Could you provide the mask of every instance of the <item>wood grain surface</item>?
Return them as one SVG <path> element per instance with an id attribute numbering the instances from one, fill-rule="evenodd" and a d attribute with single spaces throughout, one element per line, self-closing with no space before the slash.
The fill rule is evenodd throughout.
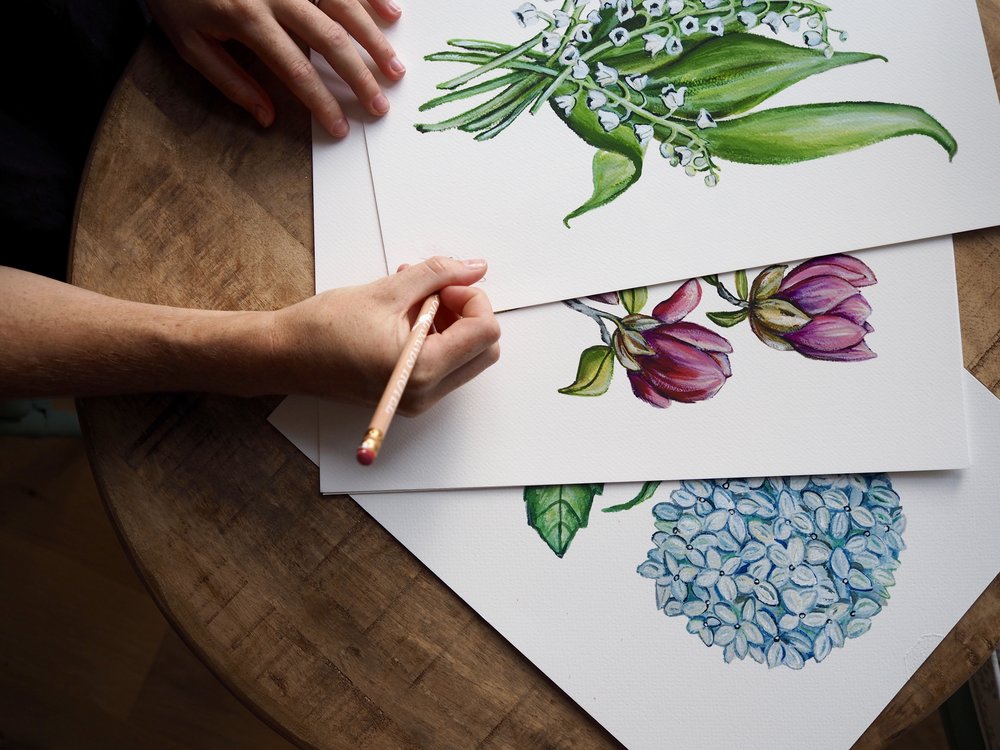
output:
<path id="1" fill-rule="evenodd" d="M 273 727 L 301 746 L 315 748 L 617 748 L 613 738 L 350 500 L 322 499 L 317 493 L 319 471 L 265 421 L 280 399 L 243 400 L 196 394 L 168 394 L 84 400 L 79 405 L 95 475 L 122 542 L 168 620 L 231 690 Z M 313 288 L 310 135 L 309 116 L 257 62 L 243 58 L 275 99 L 280 117 L 271 129 L 263 131 L 182 63 L 167 42 L 154 33 L 143 45 L 117 89 L 95 141 L 78 208 L 72 271 L 73 283 L 122 298 L 182 306 L 227 309 L 268 309 L 308 297 Z M 1000 640 L 1000 582 L 998 577 L 868 730 L 857 746 L 878 748 L 930 712 L 971 675 Z M 992 229 L 955 237 L 966 367 L 983 383 L 1000 394 L 1000 231 Z M 1000 0 L 979 0 L 995 72 L 1000 56 Z"/>

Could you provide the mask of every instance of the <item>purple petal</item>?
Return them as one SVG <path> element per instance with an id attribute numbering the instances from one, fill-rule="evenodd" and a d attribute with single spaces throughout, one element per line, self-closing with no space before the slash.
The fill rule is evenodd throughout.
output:
<path id="1" fill-rule="evenodd" d="M 811 259 L 799 265 L 786 275 L 779 289 L 781 291 L 814 276 L 829 275 L 835 276 L 844 280 L 858 288 L 875 284 L 877 280 L 873 272 L 865 263 L 849 255 L 837 254 Z"/>
<path id="2" fill-rule="evenodd" d="M 864 328 L 844 318 L 830 315 L 822 315 L 815 318 L 809 323 L 799 330 L 783 334 L 784 339 L 795 346 L 800 352 L 804 349 L 825 352 L 835 352 L 850 348 L 861 342 L 867 333 Z"/>
<path id="3" fill-rule="evenodd" d="M 872 313 L 872 308 L 862 294 L 858 293 L 846 299 L 827 312 L 830 314 L 845 318 L 859 325 L 865 326 L 867 318 Z"/>
<path id="4" fill-rule="evenodd" d="M 727 354 L 718 352 L 709 352 L 709 354 L 719 365 L 725 377 L 728 378 L 732 376 L 732 371 L 730 361 Z"/>
<path id="5" fill-rule="evenodd" d="M 856 288 L 848 282 L 838 277 L 829 275 L 811 277 L 778 292 L 777 296 L 788 301 L 810 316 L 815 316 L 825 314 L 845 300 L 858 294 Z"/>
<path id="6" fill-rule="evenodd" d="M 700 285 L 696 279 L 690 279 L 678 288 L 668 299 L 661 302 L 653 309 L 652 316 L 666 323 L 671 324 L 679 321 L 692 311 L 697 305 L 701 298 L 701 290 Z"/>
<path id="7" fill-rule="evenodd" d="M 864 341 L 850 348 L 832 352 L 828 352 L 805 348 L 797 348 L 797 351 L 804 356 L 811 359 L 831 361 L 841 361 L 850 362 L 867 360 L 877 357 L 876 353 L 872 351 Z"/>
<path id="8" fill-rule="evenodd" d="M 614 291 L 601 294 L 588 296 L 588 299 L 611 305 L 618 304 L 619 300 L 619 296 L 617 291 Z"/>
<path id="9" fill-rule="evenodd" d="M 652 386 L 647 382 L 639 372 L 628 371 L 628 376 L 634 395 L 640 399 L 658 408 L 667 408 L 672 403 L 670 399 L 654 390 Z"/>
<path id="10" fill-rule="evenodd" d="M 660 331 L 664 331 L 674 338 L 707 352 L 722 352 L 729 353 L 733 351 L 732 346 L 728 340 L 716 333 L 700 325 L 686 322 L 680 322 L 656 328 Z"/>
<path id="11" fill-rule="evenodd" d="M 655 355 L 642 356 L 638 358 L 644 378 L 655 391 L 673 400 L 690 403 L 710 398 L 715 395 L 726 381 L 726 376 L 720 363 L 707 353 L 675 339 L 660 328 L 645 333 L 646 339 L 655 351 Z"/>

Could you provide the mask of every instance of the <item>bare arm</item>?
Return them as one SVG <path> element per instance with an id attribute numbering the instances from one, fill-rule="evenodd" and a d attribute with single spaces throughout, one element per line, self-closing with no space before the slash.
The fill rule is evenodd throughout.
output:
<path id="1" fill-rule="evenodd" d="M 274 312 L 227 312 L 174 308 L 119 300 L 9 268 L 0 267 L 0 397 L 51 395 L 97 395 L 151 391 L 208 391 L 244 396 L 280 393 L 303 393 L 372 404 L 379 396 L 408 331 L 413 307 L 433 291 L 441 290 L 444 314 L 415 368 L 404 408 L 408 413 L 420 412 L 497 360 L 499 328 L 483 291 L 467 286 L 482 277 L 486 264 L 436 258 L 365 286 L 334 290 Z"/>

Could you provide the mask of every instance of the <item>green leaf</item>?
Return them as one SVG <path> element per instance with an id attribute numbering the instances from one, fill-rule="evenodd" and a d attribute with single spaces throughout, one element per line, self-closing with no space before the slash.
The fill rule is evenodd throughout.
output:
<path id="1" fill-rule="evenodd" d="M 707 312 L 706 316 L 715 324 L 726 328 L 735 326 L 747 318 L 750 310 L 744 309 L 735 311 Z"/>
<path id="2" fill-rule="evenodd" d="M 836 52 L 830 59 L 820 50 L 794 46 L 775 39 L 751 34 L 735 33 L 707 41 L 688 51 L 680 57 L 650 72 L 649 89 L 656 92 L 668 84 L 687 88 L 683 106 L 674 112 L 675 117 L 694 119 L 702 108 L 718 119 L 746 112 L 781 91 L 810 76 L 843 66 L 878 59 L 886 61 L 881 55 L 853 52 Z M 667 110 L 661 100 L 651 98 L 650 105 L 659 115 Z"/>
<path id="3" fill-rule="evenodd" d="M 584 350 L 581 354 L 575 382 L 567 387 L 559 389 L 559 393 L 580 396 L 598 396 L 603 394 L 607 391 L 612 379 L 613 372 L 614 358 L 611 346 L 597 345 Z"/>
<path id="4" fill-rule="evenodd" d="M 599 150 L 594 156 L 592 169 L 594 189 L 591 198 L 565 216 L 563 222 L 569 229 L 571 220 L 583 214 L 607 204 L 623 193 L 638 180 L 641 172 L 641 161 L 636 161 L 625 155 L 609 151 Z"/>
<path id="5" fill-rule="evenodd" d="M 631 128 L 621 127 L 607 133 L 598 121 L 596 113 L 581 104 L 574 107 L 568 115 L 554 103 L 554 96 L 549 102 L 553 110 L 581 139 L 598 150 L 593 159 L 593 194 L 587 201 L 571 212 L 562 221 L 569 228 L 570 220 L 609 203 L 631 187 L 641 176 L 644 148 L 632 134 Z M 558 94 L 575 94 L 575 87 L 569 86 L 558 89 Z"/>
<path id="6" fill-rule="evenodd" d="M 637 287 L 637 288 L 619 291 L 619 296 L 622 303 L 625 308 L 631 315 L 640 312 L 647 302 L 648 296 L 648 291 L 646 287 Z"/>
<path id="7" fill-rule="evenodd" d="M 603 509 L 603 512 L 618 512 L 632 508 L 650 498 L 654 493 L 661 481 L 650 481 L 644 483 L 639 493 L 632 499 L 624 503 L 610 506 Z"/>
<path id="8" fill-rule="evenodd" d="M 709 143 L 709 149 L 716 156 L 730 161 L 757 164 L 787 164 L 819 158 L 862 148 L 887 139 L 909 135 L 925 135 L 939 143 L 953 159 L 957 149 L 957 143 L 950 133 L 936 120 L 920 108 L 903 105 L 873 102 L 848 102 L 804 105 L 771 109 L 731 120 L 719 121 L 716 128 L 702 133 Z"/>
<path id="9" fill-rule="evenodd" d="M 587 526 L 594 497 L 603 493 L 603 484 L 582 484 L 580 485 L 564 485 L 525 487 L 523 495 L 526 507 L 528 525 L 536 530 L 540 536 L 558 557 L 563 557 L 578 530 Z"/>
<path id="10" fill-rule="evenodd" d="M 740 270 L 735 273 L 735 283 L 737 294 L 741 300 L 748 300 L 748 288 L 747 275 L 745 270 Z"/>

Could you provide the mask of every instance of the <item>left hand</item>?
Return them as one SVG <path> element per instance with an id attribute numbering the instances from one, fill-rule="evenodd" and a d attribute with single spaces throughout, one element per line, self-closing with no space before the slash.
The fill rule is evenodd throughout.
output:
<path id="1" fill-rule="evenodd" d="M 354 92 L 362 106 L 377 117 L 388 112 L 389 102 L 356 48 L 355 40 L 368 52 L 381 71 L 391 80 L 399 80 L 406 70 L 369 13 L 358 0 L 298 0 L 146 0 L 150 11 L 183 58 L 235 103 L 247 110 L 266 128 L 274 119 L 274 106 L 266 92 L 224 49 L 221 42 L 234 38 L 254 51 L 310 110 L 327 131 L 335 137 L 344 137 L 350 128 L 340 106 L 311 63 L 289 34 L 295 35 L 323 56 Z M 394 22 L 402 13 L 393 0 L 370 0 L 372 8 L 385 20 Z"/>

